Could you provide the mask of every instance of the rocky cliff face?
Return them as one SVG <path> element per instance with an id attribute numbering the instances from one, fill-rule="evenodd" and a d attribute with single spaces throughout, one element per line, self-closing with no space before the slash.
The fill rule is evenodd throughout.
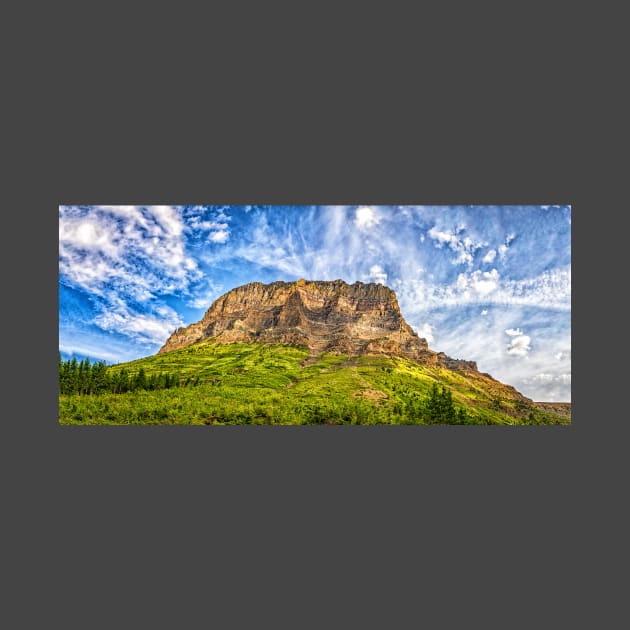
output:
<path id="1" fill-rule="evenodd" d="M 158 353 L 163 353 L 211 338 L 220 343 L 249 342 L 307 345 L 312 353 L 335 352 L 352 355 L 369 354 L 387 354 L 407 357 L 429 365 L 442 366 L 452 369 L 477 371 L 475 362 L 457 360 L 430 350 L 425 339 L 419 337 L 405 321 L 400 311 L 394 291 L 380 284 L 356 282 L 350 285 L 341 280 L 329 281 L 307 281 L 302 279 L 296 282 L 252 283 L 233 289 L 215 301 L 200 321 L 187 327 L 178 329 L 172 334 Z"/>

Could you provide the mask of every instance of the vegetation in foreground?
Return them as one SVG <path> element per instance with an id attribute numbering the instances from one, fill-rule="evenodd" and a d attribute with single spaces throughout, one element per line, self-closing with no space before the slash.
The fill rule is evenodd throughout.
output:
<path id="1" fill-rule="evenodd" d="M 322 424 L 482 424 L 486 425 L 569 424 L 570 419 L 525 403 L 483 375 L 466 375 L 444 369 L 429 368 L 403 358 L 379 356 L 350 357 L 336 354 L 309 356 L 308 349 L 290 346 L 254 344 L 219 344 L 206 342 L 116 366 L 60 361 L 59 421 L 63 425 L 181 424 L 192 425 L 274 424 L 285 425 Z"/>

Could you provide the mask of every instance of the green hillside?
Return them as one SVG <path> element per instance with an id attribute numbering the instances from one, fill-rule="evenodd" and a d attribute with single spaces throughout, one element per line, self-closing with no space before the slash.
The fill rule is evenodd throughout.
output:
<path id="1" fill-rule="evenodd" d="M 570 419 L 525 403 L 516 391 L 484 375 L 429 368 L 403 358 L 381 356 L 309 355 L 308 349 L 289 346 L 257 344 L 219 344 L 204 342 L 189 347 L 106 368 L 105 379 L 112 383 L 122 374 L 139 375 L 149 383 L 158 383 L 165 375 L 176 376 L 179 385 L 159 387 L 115 393 L 111 390 L 88 394 L 59 394 L 59 420 L 62 425 L 177 424 L 211 425 L 216 424 L 437 424 L 570 424 Z"/>

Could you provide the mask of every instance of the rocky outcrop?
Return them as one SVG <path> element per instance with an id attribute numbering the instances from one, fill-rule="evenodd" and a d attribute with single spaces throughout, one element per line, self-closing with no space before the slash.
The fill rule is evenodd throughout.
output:
<path id="1" fill-rule="evenodd" d="M 380 284 L 356 282 L 350 285 L 341 280 L 329 281 L 307 281 L 302 279 L 295 282 L 251 283 L 231 290 L 213 303 L 200 321 L 184 328 L 179 328 L 172 334 L 158 353 L 162 353 L 210 339 L 221 343 L 248 342 L 305 345 L 314 353 L 335 352 L 352 355 L 383 354 L 406 357 L 430 365 L 460 370 L 478 370 L 474 362 L 456 360 L 428 348 L 427 341 L 417 335 L 404 319 L 400 311 L 394 291 Z"/>
<path id="2" fill-rule="evenodd" d="M 534 405 L 544 411 L 549 411 L 557 414 L 564 417 L 571 417 L 571 402 L 535 402 Z"/>

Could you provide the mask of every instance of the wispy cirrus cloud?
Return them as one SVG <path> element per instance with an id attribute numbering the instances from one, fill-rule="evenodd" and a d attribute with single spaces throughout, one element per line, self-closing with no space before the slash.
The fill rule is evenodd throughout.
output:
<path id="1" fill-rule="evenodd" d="M 558 310 L 571 310 L 571 275 L 570 266 L 565 268 L 546 271 L 536 277 L 517 280 L 503 279 L 496 269 L 486 272 L 479 270 L 469 273 L 459 274 L 455 281 L 446 285 L 432 282 L 424 278 L 400 278 L 393 284 L 400 293 L 400 300 L 413 311 L 444 307 L 455 307 L 473 304 L 494 305 L 525 305 Z"/>

